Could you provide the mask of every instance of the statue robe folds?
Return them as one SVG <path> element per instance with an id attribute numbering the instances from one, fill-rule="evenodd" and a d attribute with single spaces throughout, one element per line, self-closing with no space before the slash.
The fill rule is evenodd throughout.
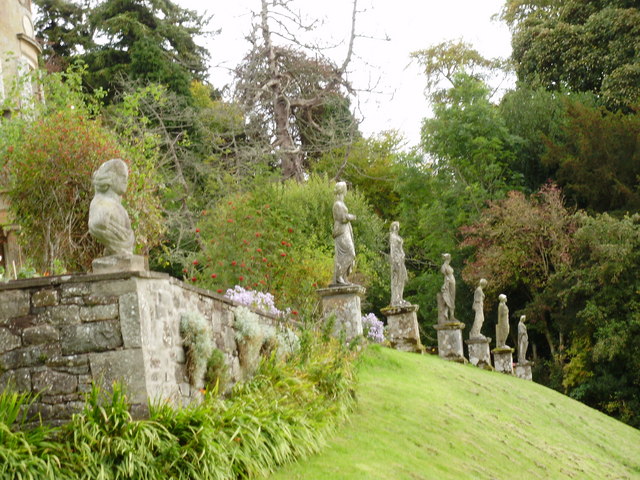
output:
<path id="1" fill-rule="evenodd" d="M 333 216 L 334 220 L 333 231 L 333 235 L 335 246 L 335 265 L 334 284 L 348 284 L 347 278 L 351 272 L 355 259 L 355 251 L 352 228 L 350 221 L 352 220 L 353 216 L 349 214 L 346 206 L 343 201 L 337 200 L 333 206 Z"/>

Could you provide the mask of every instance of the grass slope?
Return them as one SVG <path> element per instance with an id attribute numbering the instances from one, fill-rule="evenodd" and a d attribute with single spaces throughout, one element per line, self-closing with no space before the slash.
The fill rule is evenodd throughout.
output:
<path id="1" fill-rule="evenodd" d="M 359 370 L 358 406 L 349 423 L 342 428 L 320 454 L 283 469 L 272 476 L 272 480 L 368 479 L 556 479 L 565 478 L 588 479 L 640 479 L 640 432 L 599 412 L 543 386 L 501 374 L 443 361 L 433 356 L 422 356 L 374 347 L 363 356 Z"/>

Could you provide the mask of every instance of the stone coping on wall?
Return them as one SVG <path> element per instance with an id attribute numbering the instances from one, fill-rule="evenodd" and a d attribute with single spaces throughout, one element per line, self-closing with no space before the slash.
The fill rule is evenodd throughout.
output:
<path id="1" fill-rule="evenodd" d="M 446 322 L 448 323 L 444 323 L 433 325 L 433 328 L 437 330 L 462 330 L 465 328 L 465 324 L 461 322 Z"/>
<path id="2" fill-rule="evenodd" d="M 471 337 L 464 342 L 467 344 L 483 344 L 485 343 L 489 345 L 492 339 L 491 337 Z"/>
<path id="3" fill-rule="evenodd" d="M 515 349 L 510 347 L 498 347 L 491 350 L 492 353 L 497 354 L 507 354 L 511 353 L 511 354 L 515 352 Z"/>
<path id="4" fill-rule="evenodd" d="M 13 290 L 18 290 L 77 283 L 87 283 L 98 282 L 108 280 L 125 280 L 133 278 L 168 280 L 174 285 L 178 285 L 182 288 L 220 301 L 234 307 L 242 305 L 221 294 L 216 293 L 209 290 L 194 286 L 173 277 L 166 273 L 151 271 L 122 271 L 124 272 L 102 273 L 70 274 L 55 276 L 37 277 L 25 279 L 10 280 L 6 282 L 0 282 L 0 291 Z M 252 308 L 256 313 L 274 320 L 279 319 L 275 315 L 258 309 Z"/>
<path id="5" fill-rule="evenodd" d="M 394 305 L 385 307 L 380 310 L 382 314 L 386 316 L 393 315 L 402 314 L 412 312 L 417 312 L 419 308 L 419 305 L 411 304 L 407 304 L 405 305 Z"/>
<path id="6" fill-rule="evenodd" d="M 322 297 L 334 295 L 353 294 L 357 294 L 363 297 L 367 290 L 363 286 L 355 284 L 341 285 L 343 284 L 333 284 L 325 288 L 317 289 L 316 292 Z"/>

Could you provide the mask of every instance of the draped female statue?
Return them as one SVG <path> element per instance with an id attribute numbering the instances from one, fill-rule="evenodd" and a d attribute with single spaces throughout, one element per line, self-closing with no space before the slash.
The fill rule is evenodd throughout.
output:
<path id="1" fill-rule="evenodd" d="M 405 262 L 405 254 L 403 248 L 403 239 L 398 235 L 399 227 L 399 222 L 395 221 L 391 223 L 390 232 L 390 256 L 391 278 L 391 306 L 401 306 L 410 304 L 403 299 L 403 295 L 404 287 L 408 277 Z"/>
<path id="2" fill-rule="evenodd" d="M 355 262 L 355 251 L 352 228 L 350 222 L 356 220 L 356 216 L 349 213 L 344 201 L 347 190 L 347 186 L 345 182 L 337 182 L 334 189 L 335 199 L 332 210 L 334 219 L 333 230 L 333 235 L 335 246 L 334 273 L 333 284 L 342 285 L 349 285 L 348 279 Z"/>

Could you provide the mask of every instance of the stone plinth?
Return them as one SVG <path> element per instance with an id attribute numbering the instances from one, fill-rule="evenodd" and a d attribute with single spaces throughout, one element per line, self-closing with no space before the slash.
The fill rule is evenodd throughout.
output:
<path id="1" fill-rule="evenodd" d="M 365 295 L 366 289 L 359 285 L 352 284 L 350 285 L 331 285 L 327 288 L 317 290 L 322 302 L 322 309 L 324 321 L 333 321 L 332 334 L 337 337 L 344 336 L 347 341 L 363 334 L 361 307 L 360 298 Z"/>
<path id="2" fill-rule="evenodd" d="M 452 361 L 462 363 L 466 363 L 463 350 L 462 331 L 466 324 L 459 322 L 451 322 L 449 323 L 440 323 L 433 326 L 437 330 L 438 346 L 439 357 Z"/>
<path id="3" fill-rule="evenodd" d="M 409 305 L 399 306 L 391 306 L 381 309 L 381 313 L 387 318 L 388 337 L 393 348 L 404 351 L 413 352 L 422 352 L 424 348 L 421 343 L 419 333 L 417 318 L 418 305 Z"/>
<path id="4" fill-rule="evenodd" d="M 532 370 L 533 362 L 525 362 L 523 363 L 517 363 L 515 366 L 515 375 L 519 378 L 530 381 L 532 381 Z"/>
<path id="5" fill-rule="evenodd" d="M 145 257 L 137 255 L 112 255 L 94 259 L 92 263 L 92 269 L 93 273 L 100 274 L 123 272 L 144 271 L 148 270 Z"/>
<path id="6" fill-rule="evenodd" d="M 490 349 L 489 345 L 491 341 L 491 337 L 474 337 L 476 338 L 471 338 L 465 341 L 468 347 L 468 355 L 470 363 L 480 368 L 488 369 L 492 370 L 493 368 L 491 362 Z"/>
<path id="7" fill-rule="evenodd" d="M 507 347 L 503 347 L 499 348 L 496 348 L 492 350 L 494 357 L 494 366 L 495 370 L 499 372 L 508 374 L 513 375 L 513 355 L 514 349 Z"/>

